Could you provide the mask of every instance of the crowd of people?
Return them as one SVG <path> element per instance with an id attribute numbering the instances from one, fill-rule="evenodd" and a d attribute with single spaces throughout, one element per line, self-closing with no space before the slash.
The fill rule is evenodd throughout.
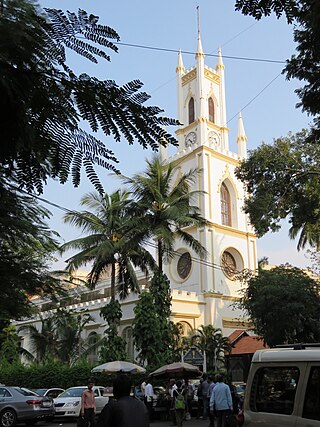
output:
<path id="1" fill-rule="evenodd" d="M 120 373 L 113 382 L 113 397 L 103 409 L 95 426 L 95 401 L 92 389 L 93 383 L 89 381 L 88 388 L 82 395 L 80 417 L 86 423 L 80 427 L 148 427 L 154 418 L 153 407 L 154 392 L 150 379 L 146 378 L 141 385 L 141 390 L 143 394 L 143 402 L 131 396 L 132 384 L 129 376 Z M 209 427 L 221 427 L 236 426 L 241 417 L 241 402 L 232 385 L 226 384 L 222 375 L 218 374 L 214 377 L 203 374 L 197 387 L 197 409 L 196 418 L 209 421 Z M 168 406 L 168 417 L 172 426 L 182 427 L 184 421 L 191 418 L 191 407 L 195 392 L 194 387 L 187 378 L 182 380 L 170 380 L 167 386 Z M 230 424 L 232 419 L 234 423 Z"/>

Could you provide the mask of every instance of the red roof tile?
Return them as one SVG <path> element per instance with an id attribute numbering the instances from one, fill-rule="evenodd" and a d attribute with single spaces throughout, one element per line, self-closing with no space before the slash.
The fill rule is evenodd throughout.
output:
<path id="1" fill-rule="evenodd" d="M 245 335 L 242 337 L 235 343 L 233 349 L 232 347 L 231 355 L 248 354 L 254 353 L 257 350 L 265 349 L 269 347 L 268 346 L 264 344 L 263 340 L 258 337 L 259 336 L 253 336 Z"/>

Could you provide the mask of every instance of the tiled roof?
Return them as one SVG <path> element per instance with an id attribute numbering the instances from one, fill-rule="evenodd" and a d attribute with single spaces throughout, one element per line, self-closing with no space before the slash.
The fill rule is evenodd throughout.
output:
<path id="1" fill-rule="evenodd" d="M 256 352 L 255 351 L 268 348 L 268 346 L 264 344 L 263 340 L 261 339 L 257 336 L 250 336 L 246 334 L 245 335 L 235 342 L 231 352 L 231 355 L 249 354 Z"/>
<path id="2" fill-rule="evenodd" d="M 230 334 L 228 338 L 230 342 L 231 343 L 232 343 L 240 338 L 240 337 L 243 333 L 245 337 L 246 336 L 248 335 L 246 331 L 242 330 L 236 330 Z"/>

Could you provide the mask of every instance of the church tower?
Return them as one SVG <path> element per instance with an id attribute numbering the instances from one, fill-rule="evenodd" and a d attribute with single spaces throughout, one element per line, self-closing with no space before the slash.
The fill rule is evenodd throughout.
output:
<path id="1" fill-rule="evenodd" d="M 237 328 L 235 317 L 240 317 L 241 313 L 234 311 L 231 305 L 239 294 L 241 286 L 237 278 L 237 273 L 245 269 L 255 270 L 257 266 L 256 237 L 249 223 L 247 215 L 243 212 L 244 190 L 242 184 L 235 176 L 235 169 L 241 159 L 246 158 L 247 142 L 241 112 L 238 118 L 237 153 L 229 150 L 229 130 L 227 126 L 225 87 L 225 69 L 220 48 L 215 69 L 206 66 L 199 30 L 195 65 L 190 69 L 185 69 L 181 52 L 178 53 L 177 82 L 178 117 L 181 125 L 176 132 L 179 145 L 175 155 L 166 160 L 173 163 L 184 173 L 193 168 L 198 168 L 202 170 L 195 189 L 203 191 L 193 203 L 198 205 L 202 216 L 206 218 L 208 224 L 201 228 L 189 228 L 188 232 L 198 239 L 208 252 L 207 259 L 202 260 L 181 241 L 176 241 L 176 255 L 165 267 L 165 271 L 170 280 L 173 289 L 197 293 L 203 296 L 204 318 L 205 324 L 212 324 L 227 331 Z"/>

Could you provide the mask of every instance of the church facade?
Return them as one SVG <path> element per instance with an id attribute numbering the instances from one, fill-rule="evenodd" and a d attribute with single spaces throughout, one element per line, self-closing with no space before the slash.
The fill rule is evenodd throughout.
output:
<path id="1" fill-rule="evenodd" d="M 181 242 L 176 242 L 175 255 L 171 262 L 165 265 L 165 272 L 170 280 L 172 289 L 172 320 L 176 323 L 180 323 L 186 334 L 202 325 L 212 324 L 215 328 L 221 328 L 225 336 L 229 336 L 234 330 L 247 329 L 249 325 L 243 318 L 243 313 L 232 306 L 240 295 L 241 285 L 237 279 L 237 273 L 245 269 L 256 270 L 257 264 L 256 237 L 242 208 L 245 194 L 242 185 L 235 177 L 235 169 L 241 159 L 245 158 L 247 141 L 241 115 L 238 120 L 237 153 L 229 151 L 224 74 L 224 66 L 220 50 L 215 70 L 206 66 L 199 34 L 194 67 L 188 70 L 184 68 L 181 51 L 178 56 L 177 81 L 178 118 L 181 124 L 176 132 L 178 143 L 177 152 L 169 158 L 165 148 L 161 146 L 161 155 L 165 163 L 173 162 L 183 174 L 193 168 L 201 169 L 195 188 L 199 193 L 193 204 L 197 204 L 207 223 L 203 228 L 192 227 L 187 231 L 199 240 L 206 249 L 208 257 L 201 259 L 189 248 Z M 60 304 L 72 310 L 88 310 L 94 320 L 86 326 L 85 339 L 96 334 L 102 334 L 106 326 L 99 314 L 101 308 L 110 301 L 110 280 L 100 281 L 94 292 L 78 287 L 70 290 L 70 297 Z M 134 308 L 139 296 L 132 293 L 122 304 L 123 316 L 119 332 L 126 339 L 128 356 L 134 359 L 134 346 L 131 327 L 134 317 Z M 34 302 L 40 307 L 43 317 L 55 314 L 55 308 L 49 302 L 39 300 Z M 17 326 L 30 323 L 41 325 L 38 317 L 21 322 Z M 140 283 L 142 288 L 148 285 L 148 279 L 140 275 Z M 22 345 L 28 349 L 28 336 L 24 336 Z M 97 356 L 93 353 L 92 360 Z"/>

